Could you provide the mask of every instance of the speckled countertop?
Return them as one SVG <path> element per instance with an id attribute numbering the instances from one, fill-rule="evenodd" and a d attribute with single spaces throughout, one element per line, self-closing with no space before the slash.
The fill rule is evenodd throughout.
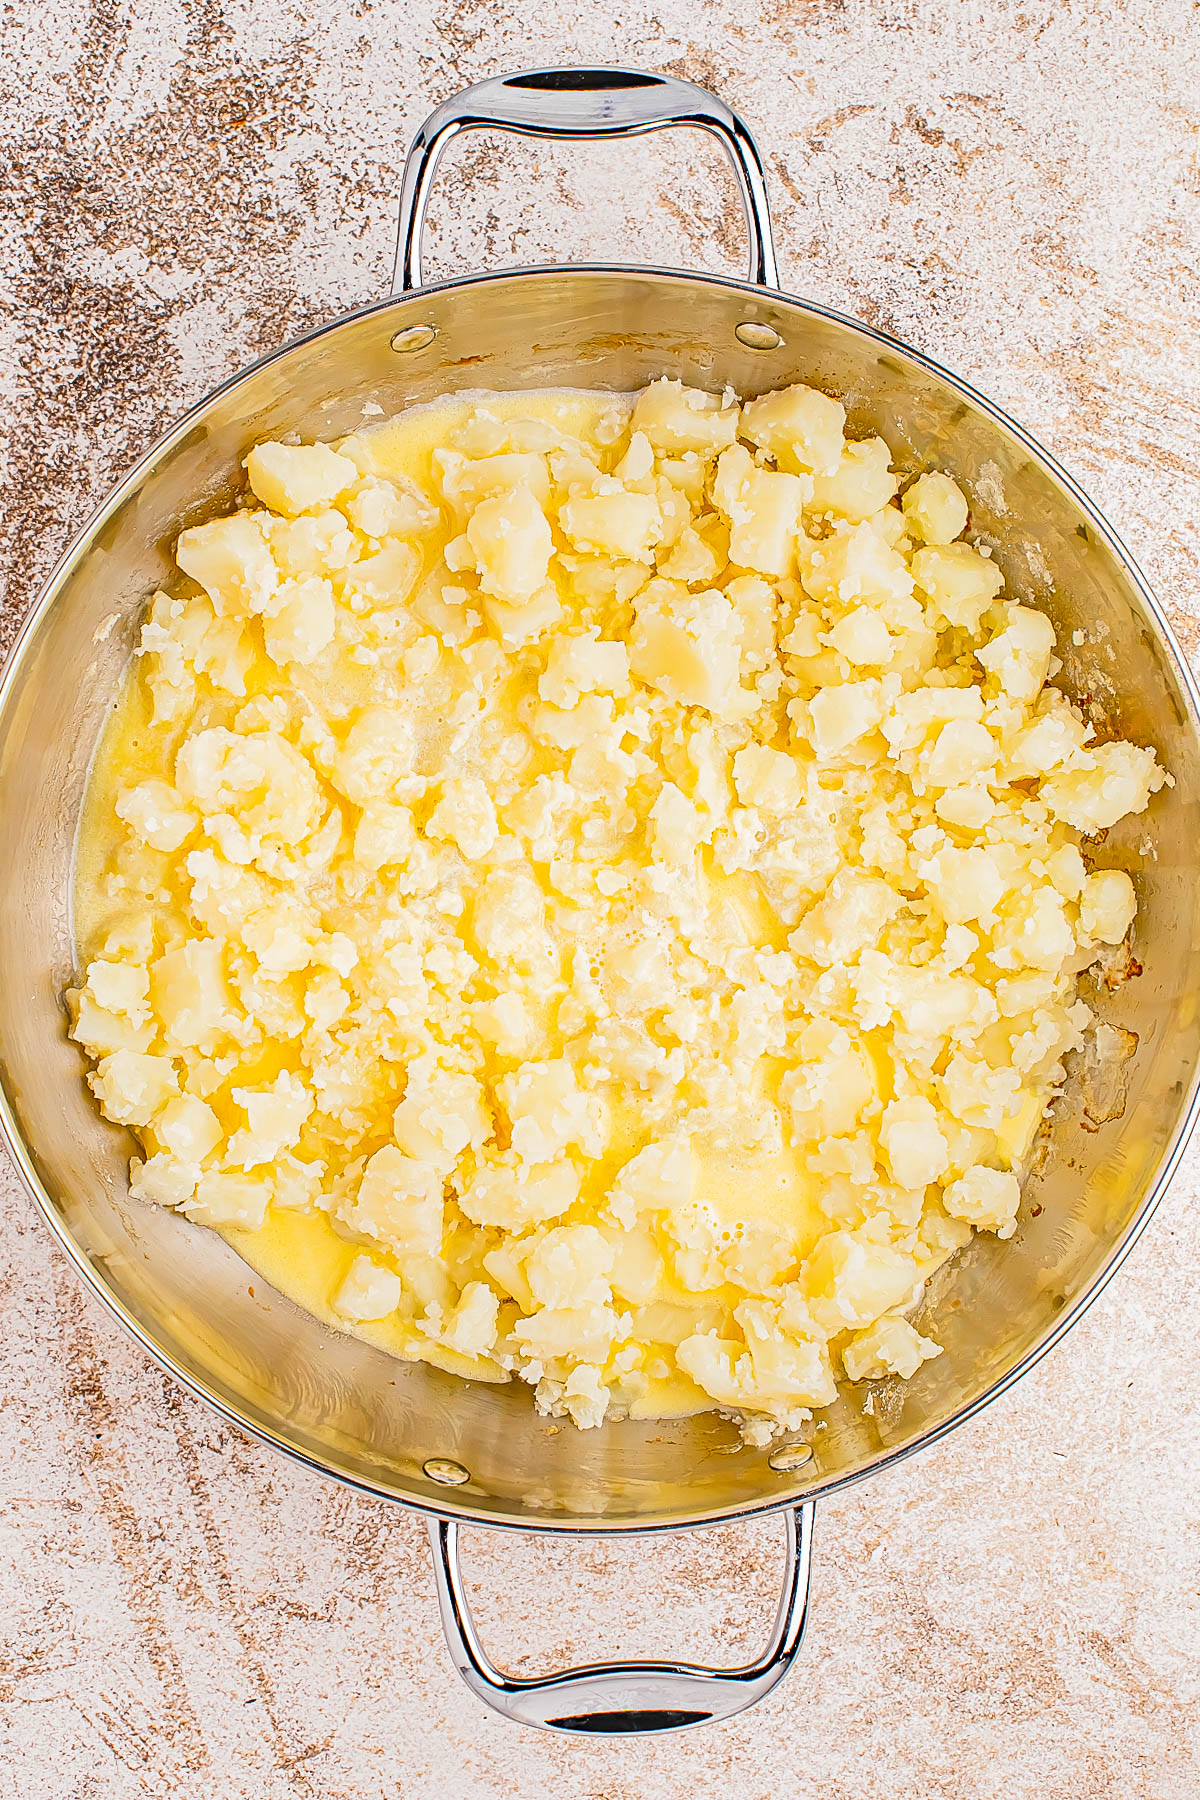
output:
<path id="1" fill-rule="evenodd" d="M 753 122 L 766 157 L 785 284 L 899 334 L 978 382 L 1055 450 L 1118 523 L 1191 649 L 1200 645 L 1200 20 L 1186 0 L 662 0 L 658 6 L 490 1 L 44 0 L 3 10 L 0 277 L 5 450 L 3 645 L 66 537 L 159 428 L 228 372 L 305 327 L 386 290 L 403 144 L 424 111 L 472 78 L 533 62 L 623 60 L 713 84 Z M 698 1794 L 749 1800 L 1192 1800 L 1200 1791 L 1200 1433 L 1193 1402 L 1200 1323 L 1200 1153 L 1195 1151 L 1126 1269 L 1067 1342 L 1002 1402 L 937 1449 L 820 1508 L 817 1605 L 799 1670 L 762 1708 L 728 1725 L 631 1746 L 555 1741 L 496 1722 L 458 1684 L 442 1646 L 420 1521 L 314 1481 L 223 1426 L 175 1389 L 80 1291 L 9 1173 L 0 1176 L 0 1800 L 291 1800 L 670 1800 Z M 496 1653 L 521 1668 L 568 1655 L 745 1652 L 765 1627 L 778 1562 L 768 1524 L 647 1542 L 585 1545 L 470 1535 L 481 1619 Z M 476 140 L 449 158 L 430 245 L 437 269 L 608 252 L 740 269 L 740 225 L 713 152 L 659 138 L 598 156 Z"/>

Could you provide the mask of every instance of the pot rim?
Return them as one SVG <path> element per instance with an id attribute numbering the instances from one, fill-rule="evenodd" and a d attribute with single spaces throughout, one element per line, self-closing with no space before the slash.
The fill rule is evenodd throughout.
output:
<path id="1" fill-rule="evenodd" d="M 936 1443 L 996 1401 L 1060 1342 L 1107 1286 L 1147 1226 L 1175 1174 L 1200 1115 L 1200 1065 L 1198 1061 L 1168 1145 L 1142 1201 L 1095 1277 L 1036 1344 L 983 1392 L 909 1443 L 883 1450 L 852 1472 L 789 1487 L 779 1495 L 661 1522 L 610 1520 L 583 1514 L 578 1521 L 538 1520 L 446 1500 L 434 1503 L 332 1467 L 266 1425 L 256 1424 L 187 1370 L 156 1341 L 105 1281 L 65 1223 L 38 1176 L 4 1084 L 0 1080 L 0 1134 L 23 1184 L 52 1233 L 88 1287 L 158 1366 L 232 1425 L 309 1470 L 373 1498 L 386 1500 L 426 1516 L 489 1528 L 562 1536 L 648 1536 L 756 1517 L 830 1495 L 895 1466 Z M 96 535 L 157 464 L 218 400 L 263 370 L 342 327 L 394 309 L 411 309 L 444 292 L 542 276 L 630 277 L 715 287 L 839 325 L 930 372 L 1017 440 L 1039 466 L 1063 488 L 1124 569 L 1172 663 L 1188 706 L 1192 730 L 1200 739 L 1200 688 L 1165 612 L 1114 526 L 1050 452 L 1001 408 L 930 355 L 837 310 L 763 284 L 710 273 L 647 265 L 592 262 L 519 266 L 449 278 L 353 308 L 292 339 L 234 373 L 192 405 L 148 447 L 98 505 L 53 566 L 15 638 L 0 675 L 0 718 L 8 705 L 16 679 L 41 624 Z"/>

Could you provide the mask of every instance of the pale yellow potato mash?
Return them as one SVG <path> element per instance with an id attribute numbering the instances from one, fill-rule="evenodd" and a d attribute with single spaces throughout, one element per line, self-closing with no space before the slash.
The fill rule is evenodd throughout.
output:
<path id="1" fill-rule="evenodd" d="M 951 475 L 933 470 L 899 489 L 884 440 L 846 441 L 840 402 L 801 385 L 742 404 L 662 380 L 632 398 L 592 392 L 536 392 L 448 399 L 326 445 L 263 443 L 248 455 L 245 505 L 178 538 L 179 582 L 153 597 L 134 668 L 97 757 L 82 831 L 76 893 L 81 979 L 70 1005 L 101 1109 L 138 1136 L 132 1192 L 222 1232 L 249 1263 L 318 1316 L 397 1352 L 484 1380 L 532 1383 L 539 1408 L 583 1425 L 721 1406 L 759 1440 L 832 1402 L 836 1377 L 911 1376 L 939 1347 L 906 1320 L 930 1275 L 977 1231 L 1013 1232 L 1023 1163 L 1089 1021 L 1076 974 L 1130 928 L 1136 895 L 1126 872 L 1086 867 L 1080 840 L 1143 808 L 1166 777 L 1149 748 L 1103 742 L 1053 685 L 1055 630 L 1043 612 L 1006 598 L 997 564 L 964 540 L 969 506 Z"/>

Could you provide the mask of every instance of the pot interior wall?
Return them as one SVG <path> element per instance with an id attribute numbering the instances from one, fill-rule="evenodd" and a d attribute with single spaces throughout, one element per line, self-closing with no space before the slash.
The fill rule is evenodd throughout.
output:
<path id="1" fill-rule="evenodd" d="M 171 438 L 96 524 L 19 656 L 0 718 L 0 960 L 0 1080 L 32 1174 L 66 1238 L 155 1348 L 236 1415 L 335 1472 L 409 1500 L 539 1526 L 634 1527 L 678 1523 L 826 1487 L 933 1432 L 1003 1379 L 1094 1284 L 1139 1211 L 1185 1113 L 1200 1041 L 1196 1007 L 1200 836 L 1196 723 L 1176 667 L 1120 558 L 1028 448 L 951 384 L 884 340 L 784 299 L 690 276 L 574 270 L 496 277 L 400 299 L 325 330 L 236 381 Z M 130 655 L 147 595 L 167 574 L 178 528 L 211 514 L 240 489 L 242 457 L 257 440 L 290 432 L 329 438 L 360 424 L 367 402 L 391 412 L 452 389 L 569 385 L 628 390 L 661 373 L 750 394 L 800 379 L 846 399 L 854 431 L 882 430 L 906 470 L 946 465 L 965 481 L 977 532 L 994 546 L 1014 591 L 1047 607 L 1058 625 L 1064 684 L 1100 711 L 1105 728 L 1153 745 L 1176 779 L 1143 816 L 1113 831 L 1096 859 L 1137 870 L 1140 899 L 1135 948 L 1143 973 L 1095 1002 L 1103 1015 L 1138 1036 L 1121 1117 L 1096 1124 L 1097 1100 L 1075 1081 L 1028 1193 L 1014 1240 L 979 1239 L 926 1299 L 925 1319 L 946 1350 L 911 1382 L 848 1388 L 815 1435 L 815 1457 L 801 1472 L 781 1476 L 718 1415 L 661 1424 L 618 1423 L 583 1435 L 536 1416 L 526 1387 L 488 1388 L 404 1363 L 325 1328 L 267 1289 L 217 1237 L 128 1197 L 129 1140 L 93 1112 L 59 997 L 74 968 L 68 902 L 73 843 L 89 758 Z M 451 1494 L 421 1472 L 430 1456 L 460 1460 L 473 1478 Z M 734 327 L 748 317 L 775 324 L 783 342 L 766 353 L 742 346 Z M 429 322 L 438 334 L 426 349 L 403 355 L 389 347 L 398 329 Z"/>

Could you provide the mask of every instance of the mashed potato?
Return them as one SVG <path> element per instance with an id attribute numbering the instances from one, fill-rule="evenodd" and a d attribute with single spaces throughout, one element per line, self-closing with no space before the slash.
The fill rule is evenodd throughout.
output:
<path id="1" fill-rule="evenodd" d="M 930 1274 L 977 1231 L 1014 1232 L 1023 1162 L 1088 1021 L 1076 974 L 1131 927 L 1135 889 L 1120 869 L 1087 870 L 1079 841 L 1142 809 L 1165 778 L 1150 748 L 1103 742 L 1053 685 L 1055 632 L 1044 613 L 1006 597 L 996 563 L 964 539 L 968 501 L 948 473 L 924 473 L 900 495 L 885 441 L 846 441 L 840 403 L 803 385 L 740 404 L 661 380 L 637 396 L 527 394 L 440 403 L 332 445 L 262 443 L 247 458 L 247 504 L 178 538 L 179 584 L 153 598 L 124 700 L 96 764 L 81 847 L 81 982 L 69 999 L 101 1109 L 139 1137 L 133 1193 L 216 1229 L 316 1313 L 398 1351 L 479 1378 L 533 1383 L 539 1407 L 583 1424 L 714 1406 L 736 1410 L 760 1436 L 831 1402 L 837 1377 L 911 1376 L 939 1347 L 906 1321 Z"/>

